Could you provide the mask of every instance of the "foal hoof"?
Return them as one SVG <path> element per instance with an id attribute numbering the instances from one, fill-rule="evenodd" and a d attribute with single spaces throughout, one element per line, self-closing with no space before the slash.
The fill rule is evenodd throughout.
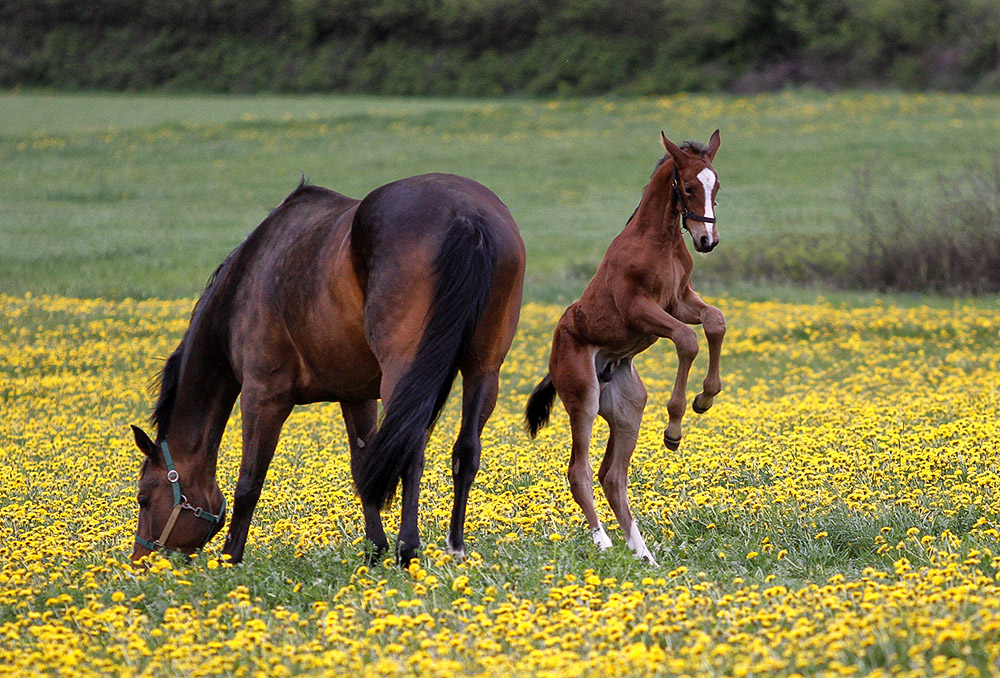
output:
<path id="1" fill-rule="evenodd" d="M 708 397 L 703 394 L 698 394 L 694 399 L 692 405 L 692 410 L 697 414 L 703 414 L 711 408 L 713 404 L 713 398 Z"/>
<path id="2" fill-rule="evenodd" d="M 667 432 L 665 430 L 663 438 L 665 447 L 672 451 L 676 451 L 679 447 L 681 440 L 681 438 L 674 439 L 668 436 Z"/>

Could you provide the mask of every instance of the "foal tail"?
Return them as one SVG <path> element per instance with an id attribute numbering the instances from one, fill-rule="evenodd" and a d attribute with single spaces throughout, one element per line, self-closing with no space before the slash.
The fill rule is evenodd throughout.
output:
<path id="1" fill-rule="evenodd" d="M 437 280 L 430 310 L 430 319 L 422 337 L 414 360 L 396 385 L 390 401 L 385 406 L 384 415 L 369 452 L 363 455 L 354 476 L 358 493 L 365 504 L 373 503 L 382 509 L 391 499 L 403 472 L 426 444 L 426 439 L 447 399 L 459 367 L 459 363 L 476 330 L 490 295 L 497 261 L 497 248 L 485 219 L 477 214 L 459 214 L 452 219 L 447 234 L 434 262 Z"/>
<path id="2" fill-rule="evenodd" d="M 539 430 L 548 423 L 556 392 L 550 374 L 546 374 L 542 381 L 537 385 L 528 398 L 525 411 L 526 426 L 531 438 L 535 438 Z"/>

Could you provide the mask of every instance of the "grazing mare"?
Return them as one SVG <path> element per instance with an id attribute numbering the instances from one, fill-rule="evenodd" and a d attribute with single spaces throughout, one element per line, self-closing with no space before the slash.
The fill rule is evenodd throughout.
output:
<path id="1" fill-rule="evenodd" d="M 568 476 L 573 497 L 584 512 L 595 543 L 603 549 L 612 544 L 595 511 L 589 450 L 593 423 L 598 414 L 608 422 L 611 436 L 597 476 L 634 554 L 655 563 L 635 523 L 627 498 L 628 465 L 635 446 L 647 395 L 632 358 L 664 336 L 676 345 L 678 365 L 673 391 L 668 404 L 669 422 L 664 434 L 665 447 L 676 451 L 681 440 L 688 374 L 698 350 L 697 337 L 688 324 L 702 324 L 709 344 L 709 365 L 702 392 L 692 402 L 696 413 L 706 412 L 721 389 L 720 354 L 726 323 L 721 311 L 705 303 L 691 287 L 692 258 L 683 240 L 683 229 L 690 231 L 696 251 L 709 252 L 720 242 L 713 209 L 720 182 L 712 164 L 721 140 L 717 129 L 707 147 L 690 141 L 678 148 L 660 132 L 665 154 L 658 164 L 633 215 L 609 247 L 595 275 L 579 300 L 566 309 L 555 330 L 548 374 L 531 393 L 526 408 L 527 427 L 532 437 L 547 423 L 555 395 L 559 395 L 571 419 L 572 445 Z"/>
<path id="2" fill-rule="evenodd" d="M 134 438 L 145 456 L 139 479 L 139 513 L 133 560 L 159 548 L 191 553 L 202 547 L 224 524 L 225 501 L 216 480 L 217 452 L 236 397 L 241 396 L 243 452 L 224 552 L 235 562 L 242 560 L 250 524 L 281 429 L 294 405 L 325 401 L 340 402 L 349 439 L 352 473 L 363 509 L 366 536 L 380 553 L 389 547 L 379 514 L 402 480 L 402 518 L 395 556 L 407 564 L 420 544 L 417 524 L 418 488 L 423 469 L 426 437 L 438 417 L 458 371 L 463 383 L 462 424 L 451 455 L 455 497 L 447 545 L 462 554 L 467 497 L 480 460 L 480 434 L 496 403 L 499 370 L 514 337 L 521 301 L 525 251 L 517 226 L 506 206 L 487 188 L 465 177 L 430 173 L 384 185 L 360 200 L 302 182 L 219 266 L 196 305 L 184 338 L 164 366 L 153 422 L 157 429 L 156 441 L 134 426 Z M 385 410 L 377 423 L 377 401 L 380 397 Z"/>

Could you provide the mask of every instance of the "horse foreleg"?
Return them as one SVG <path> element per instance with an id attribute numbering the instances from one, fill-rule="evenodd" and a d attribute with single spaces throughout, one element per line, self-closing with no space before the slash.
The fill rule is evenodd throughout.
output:
<path id="1" fill-rule="evenodd" d="M 454 501 L 447 544 L 449 552 L 464 557 L 464 525 L 469 492 L 480 465 L 482 431 L 495 407 L 498 390 L 498 373 L 494 371 L 483 373 L 463 369 L 463 407 L 461 428 L 452 452 L 452 474 L 454 489 Z"/>
<path id="2" fill-rule="evenodd" d="M 292 409 L 291 401 L 283 398 L 263 396 L 248 390 L 245 385 L 241 402 L 243 418 L 243 450 L 239 476 L 235 492 L 232 516 L 222 553 L 230 556 L 231 562 L 237 563 L 242 560 L 253 512 L 260 497 L 266 474 L 279 438 L 281 428 Z"/>
<path id="3" fill-rule="evenodd" d="M 630 460 L 636 444 L 643 411 L 647 400 L 647 391 L 630 361 L 613 372 L 611 382 L 606 385 L 601 393 L 599 414 L 608 422 L 610 430 L 608 443 L 598 476 L 607 499 L 626 537 L 626 543 L 637 557 L 646 559 L 655 566 L 656 562 L 645 544 L 629 506 L 627 491 Z"/>
<path id="4" fill-rule="evenodd" d="M 677 372 L 672 393 L 667 406 L 670 421 L 664 433 L 664 445 L 671 450 L 678 449 L 682 436 L 682 419 L 685 411 L 687 382 L 691 366 L 698 352 L 697 338 L 693 329 L 665 311 L 654 302 L 646 298 L 637 298 L 630 310 L 630 319 L 633 325 L 647 333 L 670 339 L 675 345 L 678 358 Z"/>
<path id="5" fill-rule="evenodd" d="M 714 403 L 714 398 L 721 390 L 722 386 L 720 374 L 721 350 L 726 329 L 725 319 L 721 311 L 715 307 L 706 305 L 701 311 L 700 318 L 707 339 L 709 351 L 709 367 L 703 385 L 703 391 L 694 398 L 692 405 L 693 411 L 699 414 L 706 412 Z"/>
<path id="6" fill-rule="evenodd" d="M 370 447 L 376 431 L 377 419 L 377 400 L 368 400 L 357 402 L 341 402 L 341 408 L 350 444 L 352 475 L 362 456 Z M 366 537 L 376 550 L 373 559 L 379 559 L 388 548 L 388 542 L 386 538 L 378 506 L 362 504 Z"/>

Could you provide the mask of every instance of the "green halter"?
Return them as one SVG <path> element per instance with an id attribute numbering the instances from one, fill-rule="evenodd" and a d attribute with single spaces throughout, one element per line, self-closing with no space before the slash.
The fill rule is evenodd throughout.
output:
<path id="1" fill-rule="evenodd" d="M 174 499 L 174 507 L 162 532 L 156 540 L 150 541 L 142 537 L 137 533 L 135 539 L 137 543 L 153 551 L 160 549 L 174 551 L 174 549 L 168 549 L 164 545 L 182 510 L 189 510 L 194 512 L 195 516 L 211 523 L 213 527 L 220 524 L 224 520 L 226 503 L 224 496 L 218 516 L 213 514 L 199 507 L 192 506 L 181 492 L 179 481 L 179 475 L 176 470 L 166 442 L 162 440 L 161 446 L 167 471 L 167 478 L 171 483 Z M 211 528 L 198 548 L 204 548 L 213 534 L 215 530 Z"/>

